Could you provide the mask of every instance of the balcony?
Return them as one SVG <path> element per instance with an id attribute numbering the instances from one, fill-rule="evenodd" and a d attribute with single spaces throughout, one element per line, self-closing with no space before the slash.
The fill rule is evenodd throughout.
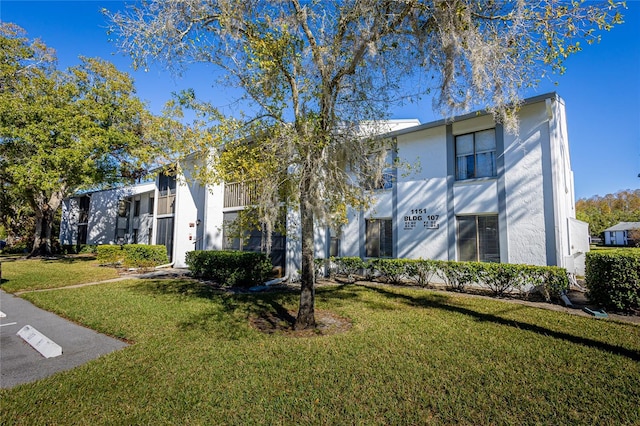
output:
<path id="1" fill-rule="evenodd" d="M 175 193 L 166 192 L 165 195 L 160 195 L 158 198 L 157 214 L 162 215 L 173 214 L 175 211 Z"/>
<path id="2" fill-rule="evenodd" d="M 235 182 L 233 183 L 225 183 L 224 188 L 224 207 L 227 208 L 248 206 L 253 204 L 257 198 L 257 187 L 256 182 L 252 182 L 248 183 L 244 182 Z"/>

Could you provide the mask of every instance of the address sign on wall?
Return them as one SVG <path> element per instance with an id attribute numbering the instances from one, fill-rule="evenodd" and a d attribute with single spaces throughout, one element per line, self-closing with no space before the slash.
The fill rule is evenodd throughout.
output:
<path id="1" fill-rule="evenodd" d="M 439 225 L 438 220 L 440 215 L 436 214 L 429 214 L 427 209 L 419 208 L 411 209 L 408 214 L 403 216 L 404 226 L 404 230 L 425 229 L 439 229 Z"/>

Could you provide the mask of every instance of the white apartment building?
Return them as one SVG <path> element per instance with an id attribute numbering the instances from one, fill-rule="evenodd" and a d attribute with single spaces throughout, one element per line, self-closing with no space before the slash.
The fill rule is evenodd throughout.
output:
<path id="1" fill-rule="evenodd" d="M 347 256 L 461 260 L 559 266 L 583 276 L 585 255 L 589 248 L 588 225 L 575 219 L 575 200 L 564 102 L 555 92 L 525 100 L 519 112 L 519 131 L 517 136 L 506 133 L 490 114 L 474 113 L 458 117 L 451 122 L 439 121 L 420 125 L 416 120 L 397 120 L 390 123 L 392 130 L 386 136 L 393 139 L 396 146 L 393 154 L 400 163 L 412 165 L 409 173 L 391 169 L 385 174 L 388 178 L 375 192 L 373 205 L 366 211 L 349 210 L 347 225 L 335 231 L 321 226 L 316 229 L 316 257 Z M 60 240 L 62 244 L 94 244 L 153 243 L 166 245 L 175 267 L 183 267 L 186 252 L 196 249 L 223 249 L 260 250 L 261 232 L 255 231 L 244 241 L 225 237 L 225 223 L 234 219 L 250 199 L 239 184 L 201 185 L 189 178 L 190 164 L 181 164 L 184 176 L 159 176 L 155 182 L 74 197 L 64 201 Z M 277 236 L 273 241 L 272 258 L 290 278 L 300 269 L 300 240 L 295 211 L 289 211 L 286 236 Z"/>

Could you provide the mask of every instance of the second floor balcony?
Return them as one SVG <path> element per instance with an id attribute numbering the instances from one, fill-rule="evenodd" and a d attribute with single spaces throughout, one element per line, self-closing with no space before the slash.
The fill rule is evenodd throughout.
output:
<path id="1" fill-rule="evenodd" d="M 257 198 L 257 182 L 234 182 L 232 183 L 225 183 L 224 188 L 224 201 L 223 208 L 242 207 L 254 204 L 254 203 Z"/>

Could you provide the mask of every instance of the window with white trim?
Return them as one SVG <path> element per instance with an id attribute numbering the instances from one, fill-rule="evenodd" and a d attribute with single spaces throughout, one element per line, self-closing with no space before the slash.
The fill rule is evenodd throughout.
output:
<path id="1" fill-rule="evenodd" d="M 494 177 L 497 175 L 496 158 L 496 143 L 495 129 L 486 130 L 455 136 L 456 165 L 456 180 L 463 180 L 486 177 Z"/>

